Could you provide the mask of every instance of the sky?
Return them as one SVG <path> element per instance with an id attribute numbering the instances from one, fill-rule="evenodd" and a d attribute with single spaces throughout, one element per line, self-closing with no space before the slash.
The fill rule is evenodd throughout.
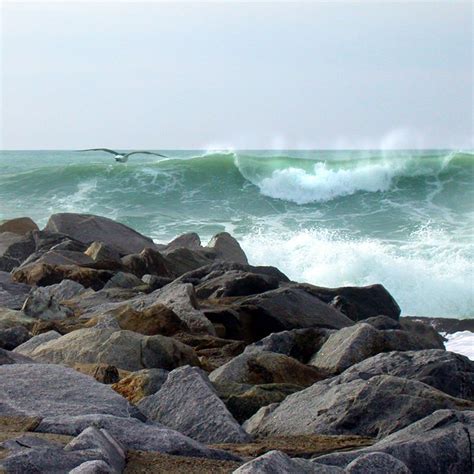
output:
<path id="1" fill-rule="evenodd" d="M 473 148 L 473 3 L 449 0 L 434 2 L 293 2 L 103 2 L 1 2 L 1 149 L 70 149 L 100 147 L 123 149 L 199 149 L 222 148 L 248 149 L 373 148 Z"/>

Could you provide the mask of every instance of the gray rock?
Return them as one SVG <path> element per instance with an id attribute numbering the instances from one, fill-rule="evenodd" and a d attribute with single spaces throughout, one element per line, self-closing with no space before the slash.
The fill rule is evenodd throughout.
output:
<path id="1" fill-rule="evenodd" d="M 341 329 L 329 336 L 327 340 L 311 359 L 309 364 L 330 374 L 336 374 L 342 372 L 347 368 L 379 352 L 383 349 L 383 338 L 381 332 L 374 329 L 370 324 L 360 323 L 353 326 Z"/>
<path id="2" fill-rule="evenodd" d="M 91 258 L 95 262 L 96 266 L 103 268 L 120 268 L 122 265 L 120 254 L 116 249 L 102 242 L 94 241 L 84 252 L 84 254 Z"/>
<path id="3" fill-rule="evenodd" d="M 42 288 L 44 292 L 55 298 L 56 301 L 60 302 L 64 300 L 69 300 L 75 297 L 85 293 L 87 291 L 93 291 L 91 290 L 87 290 L 84 286 L 77 282 L 70 280 L 66 279 L 60 282 L 60 283 L 48 286 Z"/>
<path id="4" fill-rule="evenodd" d="M 338 329 L 354 324 L 350 319 L 318 298 L 301 288 L 283 287 L 276 290 L 269 291 L 259 295 L 245 298 L 236 303 L 232 308 L 238 315 L 238 322 L 241 327 L 241 337 L 252 342 L 260 339 L 274 332 L 279 332 L 286 330 L 313 327 L 320 327 L 332 329 Z M 224 325 L 232 323 L 223 320 Z"/>
<path id="5" fill-rule="evenodd" d="M 90 244 L 94 241 L 100 241 L 110 246 L 120 253 L 124 255 L 140 252 L 145 248 L 149 247 L 153 248 L 154 244 L 151 239 L 142 235 L 130 228 L 105 217 L 83 214 L 59 213 L 51 216 L 46 226 L 45 230 L 64 234 L 86 244 Z"/>
<path id="6" fill-rule="evenodd" d="M 176 369 L 169 374 L 166 381 L 158 392 L 143 399 L 137 407 L 148 417 L 180 432 L 198 441 L 209 444 L 214 443 L 240 443 L 250 441 L 250 437 L 240 426 L 230 413 L 223 402 L 219 398 L 215 390 L 202 370 L 188 366 Z"/>
<path id="7" fill-rule="evenodd" d="M 43 417 L 67 415 L 102 414 L 112 414 L 116 416 L 127 417 L 133 416 L 138 413 L 126 400 L 115 392 L 108 386 L 95 381 L 92 377 L 82 374 L 72 369 L 57 365 L 37 364 L 12 364 L 0 366 L 0 378 L 2 382 L 0 389 L 0 416 L 8 416 L 12 413 L 21 413 L 27 416 L 38 416 Z"/>
<path id="8" fill-rule="evenodd" d="M 150 422 L 144 423 L 135 418 L 96 414 L 94 415 L 70 416 L 53 416 L 44 418 L 36 429 L 37 432 L 63 434 L 75 436 L 90 426 L 106 430 L 118 441 L 128 449 L 157 452 L 184 456 L 203 457 L 218 459 L 234 459 L 236 457 L 222 451 L 209 448 L 202 444 L 174 430 L 165 427 L 159 424 Z"/>
<path id="9" fill-rule="evenodd" d="M 165 277 L 175 277 L 176 275 L 170 263 L 158 250 L 150 248 L 146 248 L 138 254 L 129 254 L 122 258 L 122 264 L 125 270 L 135 275 L 140 278 L 146 274 L 150 274 Z"/>
<path id="10" fill-rule="evenodd" d="M 105 284 L 104 289 L 114 288 L 118 287 L 119 288 L 131 288 L 142 287 L 144 286 L 143 281 L 134 275 L 130 273 L 118 272 Z"/>
<path id="11" fill-rule="evenodd" d="M 399 321 L 393 319 L 387 316 L 379 315 L 381 316 L 375 316 L 365 319 L 364 318 L 364 323 L 369 324 L 378 330 L 401 329 L 401 325 Z"/>
<path id="12" fill-rule="evenodd" d="M 426 322 L 413 320 L 409 318 L 402 318 L 400 321 L 401 329 L 410 334 L 414 338 L 419 341 L 419 346 L 422 345 L 424 349 L 444 349 L 444 339 L 435 328 Z"/>
<path id="13" fill-rule="evenodd" d="M 21 283 L 12 282 L 11 274 L 0 270 L 0 307 L 16 310 L 21 308 L 31 289 L 31 286 Z"/>
<path id="14" fill-rule="evenodd" d="M 258 294 L 279 288 L 279 280 L 271 276 L 253 273 L 238 271 L 240 270 L 232 270 L 222 275 L 211 279 L 207 279 L 196 287 L 196 295 L 200 298 L 217 298 L 237 296 L 245 296 Z"/>
<path id="15" fill-rule="evenodd" d="M 472 474 L 473 458 L 472 441 L 472 435 L 474 431 L 474 412 L 470 411 L 439 410 L 428 416 L 387 437 L 370 447 L 348 452 L 333 453 L 316 458 L 314 462 L 328 465 L 344 467 L 364 454 L 375 452 L 380 452 L 388 454 L 404 463 L 411 472 L 418 474 L 443 474 L 447 473 L 466 474 Z"/>
<path id="16" fill-rule="evenodd" d="M 73 315 L 72 310 L 65 306 L 61 305 L 49 290 L 42 287 L 38 287 L 33 290 L 32 291 L 23 304 L 22 311 L 28 316 L 44 320 L 58 320 L 65 319 Z"/>
<path id="17" fill-rule="evenodd" d="M 83 463 L 69 472 L 69 474 L 115 474 L 115 472 L 105 461 L 99 460 L 94 460 L 92 461 L 87 461 Z"/>
<path id="18" fill-rule="evenodd" d="M 411 472 L 403 462 L 386 453 L 372 452 L 373 453 L 364 454 L 358 457 L 347 466 L 344 472 L 348 474 L 365 474 L 369 473 L 380 474 L 411 474 Z"/>
<path id="19" fill-rule="evenodd" d="M 35 363 L 33 360 L 20 354 L 17 354 L 13 352 L 4 349 L 0 349 L 0 366 L 6 364 L 19 364 L 24 363 L 28 364 Z"/>
<path id="20" fill-rule="evenodd" d="M 0 348 L 8 350 L 12 350 L 32 337 L 29 332 L 25 327 L 21 326 L 17 326 L 12 328 L 4 329 L 0 329 Z"/>
<path id="21" fill-rule="evenodd" d="M 107 463 L 116 473 L 120 473 L 124 470 L 126 453 L 124 447 L 118 442 L 111 435 L 107 430 L 94 427 L 88 427 L 78 436 L 70 442 L 67 445 L 64 450 L 69 452 L 74 451 L 96 451 L 99 459 L 101 459 Z"/>
<path id="22" fill-rule="evenodd" d="M 399 306 L 387 290 L 383 286 L 379 284 L 362 287 L 325 288 L 307 284 L 299 284 L 298 287 L 305 289 L 322 300 L 336 308 L 354 321 L 358 321 L 380 315 L 384 315 L 398 321 L 401 312 Z"/>
<path id="23" fill-rule="evenodd" d="M 271 352 L 248 352 L 239 355 L 227 363 L 211 372 L 209 378 L 214 383 L 228 383 L 232 382 L 237 383 L 259 384 L 272 383 L 287 383 L 294 384 L 304 387 L 311 385 L 315 382 L 324 378 L 319 370 L 305 365 L 295 359 L 284 355 Z"/>
<path id="24" fill-rule="evenodd" d="M 39 346 L 53 340 L 59 339 L 62 335 L 55 330 L 51 330 L 46 332 L 32 337 L 28 340 L 14 349 L 14 352 L 21 355 L 29 357 Z"/>
<path id="25" fill-rule="evenodd" d="M 0 233 L 0 271 L 5 272 L 9 272 L 17 267 L 35 251 L 35 243 L 31 234 L 24 235 L 20 235 L 10 232 Z"/>
<path id="26" fill-rule="evenodd" d="M 255 352 L 273 352 L 283 354 L 294 358 L 306 364 L 312 355 L 320 349 L 327 339 L 334 331 L 332 330 L 320 328 L 307 328 L 280 332 L 271 334 L 261 340 L 249 345 L 245 349 L 244 353 Z"/>
<path id="27" fill-rule="evenodd" d="M 288 473 L 295 474 L 344 474 L 343 470 L 337 467 L 321 465 L 302 459 L 293 459 L 281 451 L 272 450 L 244 464 L 234 471 L 233 474 L 284 474 Z"/>
<path id="28" fill-rule="evenodd" d="M 87 267 L 91 267 L 95 264 L 91 258 L 80 251 L 64 250 L 57 249 L 55 250 L 50 250 L 43 252 L 36 252 L 23 262 L 20 267 L 26 266 L 32 263 L 43 263 L 51 265 L 74 265 Z"/>
<path id="29" fill-rule="evenodd" d="M 178 248 L 185 248 L 193 250 L 197 250 L 201 248 L 201 241 L 199 235 L 196 233 L 193 232 L 189 233 L 183 234 L 177 237 L 166 245 L 166 250 L 172 250 Z"/>
<path id="30" fill-rule="evenodd" d="M 167 250 L 162 253 L 166 256 L 166 261 L 168 262 L 168 266 L 176 276 L 179 276 L 196 269 L 209 265 L 213 261 L 208 254 L 202 251 L 185 248 L 174 248 L 176 249 Z"/>
<path id="31" fill-rule="evenodd" d="M 29 330 L 33 328 L 33 327 L 37 321 L 37 319 L 27 316 L 21 311 L 13 310 L 5 308 L 0 308 L 0 329 L 7 329 L 19 326 L 22 326 Z"/>
<path id="32" fill-rule="evenodd" d="M 256 413 L 242 424 L 243 429 L 248 433 L 252 435 L 252 434 L 257 433 L 259 428 L 265 419 L 269 417 L 269 416 L 279 405 L 279 403 L 273 403 L 259 409 Z"/>
<path id="33" fill-rule="evenodd" d="M 359 378 L 369 379 L 375 376 L 386 374 L 420 381 L 452 396 L 469 400 L 474 400 L 474 361 L 455 353 L 437 349 L 428 350 L 384 353 L 379 354 L 352 366 L 339 376 L 340 383 L 346 383 Z"/>
<path id="34" fill-rule="evenodd" d="M 125 370 L 134 371 L 146 368 L 162 368 L 171 370 L 179 366 L 188 364 L 199 365 L 197 357 L 193 349 L 171 338 L 159 335 L 151 336 L 144 336 L 135 332 L 122 330 L 89 328 L 77 330 L 40 345 L 33 350 L 25 354 L 36 360 L 40 361 L 70 365 L 77 363 L 100 363 L 112 365 Z M 24 353 L 20 346 L 17 352 Z"/>
<path id="35" fill-rule="evenodd" d="M 144 296 L 140 296 L 130 301 L 131 306 L 136 309 L 141 310 L 159 303 L 171 309 L 180 319 L 184 321 L 193 332 L 215 335 L 215 330 L 212 324 L 199 309 L 193 284 L 173 283 Z"/>
<path id="36" fill-rule="evenodd" d="M 207 246 L 215 251 L 218 259 L 221 260 L 239 263 L 244 264 L 248 264 L 248 260 L 238 241 L 227 232 L 221 232 L 223 233 L 216 234 L 210 241 Z"/>
<path id="37" fill-rule="evenodd" d="M 373 437 L 382 437 L 401 429 L 439 409 L 447 408 L 456 409 L 474 409 L 473 402 L 452 397 L 421 382 L 388 375 L 374 376 L 368 380 L 358 379 L 346 383 L 337 377 L 317 383 L 306 389 L 289 396 L 273 411 L 263 419 L 252 434 L 266 436 L 320 434 L 334 435 L 351 434 Z"/>
<path id="38" fill-rule="evenodd" d="M 37 225 L 31 218 L 27 217 L 20 217 L 2 221 L 0 224 L 0 234 L 5 232 L 9 232 L 21 235 L 27 234 L 29 231 L 39 230 Z"/>
<path id="39" fill-rule="evenodd" d="M 144 283 L 148 285 L 149 289 L 152 291 L 159 289 L 167 285 L 173 281 L 173 279 L 168 277 L 160 277 L 155 275 L 145 274 L 141 278 Z"/>

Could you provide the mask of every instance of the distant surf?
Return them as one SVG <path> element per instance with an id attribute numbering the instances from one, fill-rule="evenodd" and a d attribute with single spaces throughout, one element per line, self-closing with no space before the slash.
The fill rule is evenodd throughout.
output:
<path id="1" fill-rule="evenodd" d="M 30 151 L 0 152 L 0 219 L 27 214 L 42 225 L 53 212 L 83 212 L 108 216 L 129 225 L 159 241 L 166 241 L 183 232 L 196 231 L 205 238 L 225 229 L 239 238 L 252 263 L 278 266 L 292 278 L 326 286 L 384 284 L 401 305 L 403 314 L 430 316 L 474 317 L 474 238 L 474 158 L 471 151 L 454 151 L 407 150 L 403 151 L 253 151 L 219 152 L 167 151 L 168 159 L 147 156 L 135 157 L 125 164 L 110 163 L 109 158 L 98 153 L 82 156 L 68 151 Z"/>

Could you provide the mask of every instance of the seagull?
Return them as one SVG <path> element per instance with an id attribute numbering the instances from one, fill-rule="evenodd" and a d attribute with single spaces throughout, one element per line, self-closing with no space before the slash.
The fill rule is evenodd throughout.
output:
<path id="1" fill-rule="evenodd" d="M 165 158 L 167 158 L 167 156 L 160 154 L 147 151 L 134 151 L 127 153 L 123 154 L 110 149 L 104 148 L 95 148 L 97 149 L 92 149 L 78 150 L 79 152 L 96 151 L 101 151 L 109 153 L 114 155 L 115 160 L 118 162 L 124 163 L 128 161 L 128 159 L 131 155 L 138 154 L 144 154 L 153 155 Z"/>

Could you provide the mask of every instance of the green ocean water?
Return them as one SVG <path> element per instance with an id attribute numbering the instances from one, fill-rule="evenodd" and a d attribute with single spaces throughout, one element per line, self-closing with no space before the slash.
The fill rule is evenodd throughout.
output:
<path id="1" fill-rule="evenodd" d="M 227 151 L 223 152 L 165 151 L 168 159 L 136 155 L 126 164 L 115 163 L 110 155 L 99 153 L 79 153 L 71 151 L 0 151 L 0 219 L 28 215 L 44 226 L 50 214 L 57 212 L 78 212 L 104 215 L 129 225 L 160 242 L 166 242 L 182 232 L 197 231 L 204 242 L 217 232 L 227 230 L 239 238 L 252 263 L 278 266 L 293 279 L 326 286 L 383 283 L 401 304 L 403 314 L 462 317 L 474 317 L 474 157 L 471 151 L 404 151 Z"/>

